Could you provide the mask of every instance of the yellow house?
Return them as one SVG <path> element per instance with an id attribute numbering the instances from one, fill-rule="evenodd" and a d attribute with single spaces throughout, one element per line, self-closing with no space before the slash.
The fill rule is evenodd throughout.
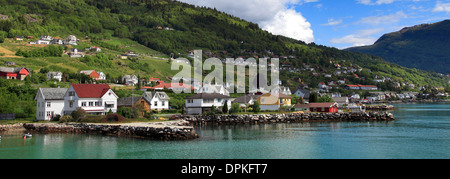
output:
<path id="1" fill-rule="evenodd" d="M 271 93 L 267 93 L 257 97 L 257 100 L 260 105 L 260 109 L 263 110 L 277 110 L 281 107 L 279 106 L 291 106 L 291 97 L 280 93 L 279 94 Z"/>

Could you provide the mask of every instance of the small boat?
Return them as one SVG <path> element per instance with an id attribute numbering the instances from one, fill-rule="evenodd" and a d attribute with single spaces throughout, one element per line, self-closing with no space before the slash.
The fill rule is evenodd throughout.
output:
<path id="1" fill-rule="evenodd" d="M 26 138 L 32 137 L 32 134 L 28 133 L 26 134 L 24 134 L 23 137 Z"/>

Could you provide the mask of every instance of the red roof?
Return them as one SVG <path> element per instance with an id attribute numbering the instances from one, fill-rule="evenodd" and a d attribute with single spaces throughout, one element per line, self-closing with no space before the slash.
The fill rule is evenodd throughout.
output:
<path id="1" fill-rule="evenodd" d="M 318 107 L 316 108 L 323 107 L 333 107 L 331 106 L 335 105 L 335 103 L 309 103 L 309 107 L 314 107 L 312 108 Z"/>
<path id="2" fill-rule="evenodd" d="M 105 84 L 72 84 L 72 86 L 77 94 L 79 98 L 100 98 L 110 89 L 109 85 Z"/>

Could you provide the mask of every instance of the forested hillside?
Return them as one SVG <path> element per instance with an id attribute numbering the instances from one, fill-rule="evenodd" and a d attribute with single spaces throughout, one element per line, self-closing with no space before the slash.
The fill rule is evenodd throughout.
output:
<path id="1" fill-rule="evenodd" d="M 424 24 L 406 28 L 399 31 L 383 35 L 374 45 L 369 46 L 349 48 L 349 51 L 359 52 L 376 55 L 382 57 L 387 60 L 410 68 L 416 68 L 424 70 L 432 70 L 441 73 L 450 74 L 450 20 L 446 20 L 444 21 L 431 24 Z"/>
<path id="2" fill-rule="evenodd" d="M 281 63 L 288 64 L 289 68 L 299 69 L 309 66 L 314 66 L 318 73 L 332 73 L 336 71 L 335 64 L 364 68 L 365 70 L 357 74 L 362 78 L 339 76 L 329 79 L 322 76 L 313 76 L 311 71 L 289 72 L 283 72 L 281 76 L 284 83 L 288 86 L 294 88 L 301 84 L 293 78 L 301 77 L 303 81 L 315 87 L 318 82 L 345 79 L 353 83 L 375 84 L 372 80 L 377 76 L 384 76 L 402 82 L 402 81 L 419 85 L 427 85 L 442 86 L 449 80 L 434 73 L 405 68 L 385 61 L 379 57 L 346 51 L 314 44 L 309 44 L 282 36 L 274 35 L 259 28 L 257 24 L 243 20 L 210 8 L 198 7 L 184 3 L 168 0 L 45 0 L 0 0 L 0 12 L 2 19 L 0 23 L 0 38 L 12 38 L 16 36 L 30 36 L 39 37 L 43 35 L 66 37 L 72 34 L 78 37 L 88 37 L 93 44 L 112 50 L 121 50 L 121 49 L 104 42 L 109 39 L 131 39 L 149 48 L 163 53 L 167 55 L 173 54 L 175 58 L 187 56 L 189 50 L 198 49 L 203 50 L 205 58 L 212 56 L 223 58 L 228 57 L 235 58 L 239 56 L 250 57 L 290 57 L 281 59 Z M 93 66 L 97 65 L 112 73 L 121 60 L 106 66 L 102 66 L 94 60 L 81 60 L 82 63 L 89 62 Z M 152 73 L 156 71 L 135 68 L 141 72 Z M 33 65 L 40 69 L 43 65 Z M 112 60 L 113 56 L 106 57 Z M 52 66 L 49 64 L 44 67 Z"/>

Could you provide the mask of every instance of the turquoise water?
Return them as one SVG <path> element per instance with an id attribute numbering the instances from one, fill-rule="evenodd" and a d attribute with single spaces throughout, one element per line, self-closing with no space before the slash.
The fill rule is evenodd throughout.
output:
<path id="1" fill-rule="evenodd" d="M 86 158 L 93 159 L 338 159 L 342 158 L 349 159 L 407 159 L 424 158 L 428 159 L 439 158 L 450 159 L 450 104 L 399 104 L 393 113 L 397 120 L 392 122 L 365 122 L 307 123 L 234 126 L 208 126 L 195 129 L 201 137 L 197 140 L 185 141 L 152 141 L 140 139 L 92 135 L 52 134 L 33 134 L 32 138 L 23 140 L 22 133 L 3 133 L 0 143 L 0 159 L 82 159 Z"/>

